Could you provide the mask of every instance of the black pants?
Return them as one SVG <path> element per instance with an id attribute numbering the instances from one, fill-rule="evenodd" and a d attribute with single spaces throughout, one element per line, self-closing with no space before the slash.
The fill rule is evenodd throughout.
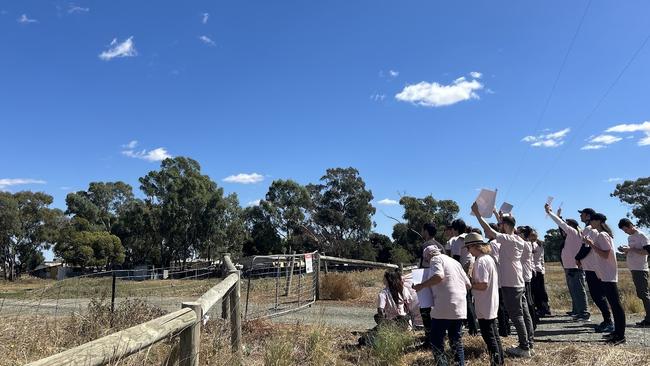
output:
<path id="1" fill-rule="evenodd" d="M 499 289 L 499 299 L 498 318 L 497 316 L 498 321 L 498 325 L 499 335 L 502 337 L 506 337 L 510 335 L 511 331 L 510 324 L 507 312 L 504 304 L 504 300 L 503 293 L 501 289 Z"/>
<path id="2" fill-rule="evenodd" d="M 588 288 L 592 299 L 596 305 L 599 309 L 603 317 L 605 323 L 612 323 L 612 316 L 605 296 L 603 290 L 603 282 L 599 279 L 594 271 L 585 271 L 585 275 Z"/>
<path id="3" fill-rule="evenodd" d="M 530 315 L 533 325 L 533 329 L 536 329 L 539 319 L 535 311 L 531 282 L 525 282 L 525 294 L 526 302 Z"/>
<path id="4" fill-rule="evenodd" d="M 500 338 L 498 334 L 497 325 L 497 319 L 491 319 L 489 320 L 485 319 L 478 319 L 478 323 L 480 327 L 482 337 L 486 345 L 490 355 L 490 366 L 500 365 L 504 365 L 503 347 Z"/>
<path id="5" fill-rule="evenodd" d="M 612 312 L 614 317 L 614 333 L 617 338 L 623 338 L 625 335 L 626 319 L 624 310 L 621 304 L 617 284 L 616 282 L 601 282 L 602 290 L 602 294 L 606 297 L 607 301 L 611 307 Z"/>
<path id="6" fill-rule="evenodd" d="M 547 292 L 545 288 L 545 278 L 543 273 L 539 272 L 535 272 L 531 283 L 532 290 L 534 303 L 537 313 L 538 314 L 545 315 L 550 314 L 549 300 Z"/>
<path id="7" fill-rule="evenodd" d="M 473 297 L 470 290 L 467 293 L 467 316 L 466 323 L 469 335 L 478 335 L 478 326 L 475 309 L 473 301 Z"/>
<path id="8" fill-rule="evenodd" d="M 427 307 L 429 308 L 420 308 L 420 312 L 424 329 L 425 333 L 425 343 L 429 346 L 431 346 L 431 318 L 430 314 L 431 312 L 431 307 Z"/>

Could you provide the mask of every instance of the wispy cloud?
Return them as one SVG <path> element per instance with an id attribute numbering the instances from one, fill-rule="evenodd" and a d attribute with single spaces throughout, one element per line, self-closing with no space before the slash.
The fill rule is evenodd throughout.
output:
<path id="1" fill-rule="evenodd" d="M 392 199 L 386 198 L 377 202 L 377 204 L 384 205 L 397 205 L 400 203 L 397 201 Z"/>
<path id="2" fill-rule="evenodd" d="M 209 12 L 208 14 L 207 12 L 202 14 L 202 20 L 201 20 L 203 24 L 207 24 L 207 23 L 209 19 L 209 15 L 210 17 Z"/>
<path id="3" fill-rule="evenodd" d="M 393 79 L 399 76 L 400 72 L 396 70 L 391 69 L 387 71 L 380 70 L 379 72 L 379 76 L 380 78 L 384 78 Z"/>
<path id="4" fill-rule="evenodd" d="M 110 44 L 110 48 L 107 50 L 100 53 L 98 57 L 106 62 L 115 58 L 126 57 L 132 57 L 137 56 L 137 51 L 133 39 L 133 35 L 123 42 L 119 43 L 115 37 Z"/>
<path id="5" fill-rule="evenodd" d="M 604 132 L 615 133 L 629 133 L 642 132 L 645 136 L 640 139 L 637 143 L 640 146 L 650 146 L 650 121 L 646 121 L 641 123 L 635 124 L 621 124 L 610 127 Z"/>
<path id="6" fill-rule="evenodd" d="M 38 23 L 38 20 L 29 18 L 26 14 L 22 14 L 17 20 L 17 22 L 23 24 Z"/>
<path id="7" fill-rule="evenodd" d="M 24 178 L 0 178 L 0 191 L 3 191 L 10 187 L 19 185 L 38 184 L 46 184 L 46 181 L 38 179 Z"/>
<path id="8" fill-rule="evenodd" d="M 261 202 L 261 200 L 259 199 L 251 201 L 250 200 L 247 204 L 247 206 L 259 206 Z"/>
<path id="9" fill-rule="evenodd" d="M 202 35 L 198 37 L 202 42 L 211 46 L 215 46 L 216 44 L 212 39 L 204 35 Z"/>
<path id="10" fill-rule="evenodd" d="M 482 73 L 474 71 L 470 72 L 470 74 L 471 78 L 480 79 L 482 77 Z"/>
<path id="11" fill-rule="evenodd" d="M 609 145 L 613 144 L 622 140 L 622 138 L 616 136 L 605 134 L 601 134 L 603 135 L 593 136 L 587 139 L 587 144 L 580 149 L 585 150 L 593 150 L 605 148 L 608 144 Z"/>
<path id="12" fill-rule="evenodd" d="M 615 178 L 609 178 L 605 181 L 609 183 L 624 181 L 623 180 L 623 178 L 617 177 L 613 177 Z"/>
<path id="13" fill-rule="evenodd" d="M 411 103 L 427 107 L 439 107 L 451 105 L 464 101 L 472 99 L 480 99 L 477 91 L 483 89 L 484 85 L 476 78 L 472 78 L 472 80 L 468 80 L 464 77 L 460 77 L 447 85 L 440 84 L 436 82 L 429 82 L 423 81 L 416 84 L 408 85 L 399 93 L 395 97 L 397 100 Z"/>
<path id="14" fill-rule="evenodd" d="M 389 70 L 388 73 L 390 77 L 394 78 L 398 76 L 399 76 L 399 71 L 393 70 Z"/>
<path id="15" fill-rule="evenodd" d="M 68 11 L 66 11 L 70 14 L 88 13 L 91 10 L 87 7 L 82 7 L 75 5 L 71 3 L 68 7 Z"/>
<path id="16" fill-rule="evenodd" d="M 384 101 L 386 97 L 386 95 L 385 94 L 375 93 L 370 96 L 371 101 L 372 100 L 378 102 Z"/>
<path id="17" fill-rule="evenodd" d="M 256 173 L 249 173 L 251 174 L 244 173 L 240 173 L 235 175 L 231 175 L 223 179 L 224 182 L 232 183 L 245 184 L 253 184 L 261 182 L 264 180 L 264 176 L 260 174 Z"/>
<path id="18" fill-rule="evenodd" d="M 563 145 L 566 137 L 570 131 L 570 128 L 565 128 L 565 129 L 550 133 L 537 135 L 537 136 L 530 135 L 523 138 L 522 141 L 528 143 L 533 147 L 539 147 L 552 148 L 557 147 Z"/>
<path id="19" fill-rule="evenodd" d="M 123 146 L 122 154 L 128 157 L 135 158 L 152 162 L 161 161 L 168 158 L 172 157 L 164 147 L 160 147 L 152 150 L 148 150 L 144 149 L 137 151 L 135 149 L 139 143 L 135 140 L 133 140 Z"/>

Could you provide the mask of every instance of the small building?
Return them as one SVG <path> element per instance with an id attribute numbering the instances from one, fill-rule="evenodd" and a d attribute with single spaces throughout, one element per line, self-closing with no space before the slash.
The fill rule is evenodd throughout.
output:
<path id="1" fill-rule="evenodd" d="M 45 261 L 30 272 L 32 275 L 44 279 L 61 279 L 59 275 L 60 270 L 64 267 L 62 262 L 49 261 Z"/>

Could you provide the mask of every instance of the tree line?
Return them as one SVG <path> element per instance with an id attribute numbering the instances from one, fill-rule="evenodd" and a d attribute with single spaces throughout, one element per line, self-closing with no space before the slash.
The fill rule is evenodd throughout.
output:
<path id="1" fill-rule="evenodd" d="M 130 185 L 123 182 L 91 182 L 86 190 L 69 193 L 66 198 L 66 211 L 51 207 L 53 197 L 43 192 L 0 192 L 0 252 L 5 277 L 12 279 L 18 274 L 32 270 L 44 261 L 43 250 L 52 249 L 55 255 L 69 265 L 90 269 L 131 268 L 138 265 L 162 267 L 185 265 L 187 260 L 196 258 L 214 260 L 227 251 L 236 257 L 280 253 L 294 250 L 298 252 L 319 251 L 336 256 L 395 263 L 410 263 L 416 259 L 421 244 L 420 231 L 424 223 L 432 222 L 441 229 L 459 214 L 459 206 L 454 200 L 438 200 L 430 195 L 422 198 L 407 196 L 401 197 L 399 203 L 404 209 L 403 218 L 397 219 L 390 237 L 375 232 L 373 196 L 357 170 L 351 167 L 327 169 L 318 182 L 302 185 L 292 180 L 276 180 L 271 183 L 265 197 L 257 206 L 242 207 L 235 193 L 227 194 L 209 176 L 202 173 L 199 162 L 187 157 L 165 159 L 157 169 L 138 179 L 143 198 L 136 198 Z M 633 207 L 632 212 L 642 226 L 650 226 L 650 177 L 621 183 L 612 194 Z M 557 229 L 550 229 L 545 235 L 547 260 L 558 260 L 563 237 Z"/>

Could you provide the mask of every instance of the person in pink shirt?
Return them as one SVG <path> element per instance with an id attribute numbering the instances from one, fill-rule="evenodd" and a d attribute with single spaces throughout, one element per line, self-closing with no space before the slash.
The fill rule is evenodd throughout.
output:
<path id="1" fill-rule="evenodd" d="M 627 218 L 623 218 L 618 222 L 618 227 L 628 235 L 628 246 L 624 247 L 619 247 L 619 250 L 626 255 L 626 259 L 627 265 L 631 272 L 636 291 L 637 297 L 642 300 L 646 314 L 644 320 L 636 324 L 640 327 L 646 327 L 650 326 L 650 304 L 649 279 L 649 268 L 647 260 L 648 254 L 644 248 L 648 245 L 648 237 L 642 232 Z"/>
<path id="2" fill-rule="evenodd" d="M 617 285 L 618 279 L 618 272 L 616 255 L 613 246 L 612 231 L 606 223 L 606 216 L 600 213 L 596 213 L 590 217 L 590 226 L 598 233 L 594 241 L 587 237 L 584 240 L 590 247 L 596 256 L 595 265 L 596 274 L 601 282 L 601 290 L 611 308 L 614 320 L 614 331 L 610 334 L 605 336 L 608 344 L 616 345 L 625 343 L 625 332 L 626 322 L 625 313 L 620 301 L 620 297 Z"/>
<path id="3" fill-rule="evenodd" d="M 587 304 L 587 295 L 585 287 L 585 274 L 582 268 L 578 268 L 575 258 L 579 251 L 582 245 L 582 238 L 580 229 L 576 220 L 570 219 L 565 220 L 560 217 L 560 213 L 555 214 L 548 203 L 544 207 L 547 214 L 558 226 L 565 236 L 564 243 L 561 253 L 561 260 L 565 273 L 565 278 L 572 301 L 572 309 L 569 315 L 578 317 L 581 319 L 590 319 L 590 315 Z"/>
<path id="4" fill-rule="evenodd" d="M 497 268 L 493 258 L 489 255 L 491 251 L 490 244 L 485 242 L 480 234 L 474 233 L 469 233 L 465 239 L 465 245 L 469 251 L 475 258 L 471 273 L 472 291 L 474 295 L 475 308 L 481 333 L 490 354 L 490 365 L 504 365 L 504 360 L 502 346 L 497 327 L 497 320 L 499 304 L 498 277 Z"/>
<path id="5" fill-rule="evenodd" d="M 431 256 L 429 278 L 420 284 L 414 284 L 413 287 L 417 292 L 429 286 L 434 294 L 434 303 L 431 313 L 431 343 L 434 356 L 438 365 L 447 365 L 448 361 L 444 351 L 444 337 L 448 336 L 450 346 L 454 354 L 454 358 L 457 365 L 464 366 L 464 348 L 462 340 L 462 324 L 467 315 L 466 295 L 471 284 L 465 272 L 459 262 L 444 254 L 435 246 L 430 246 L 427 251 Z"/>

